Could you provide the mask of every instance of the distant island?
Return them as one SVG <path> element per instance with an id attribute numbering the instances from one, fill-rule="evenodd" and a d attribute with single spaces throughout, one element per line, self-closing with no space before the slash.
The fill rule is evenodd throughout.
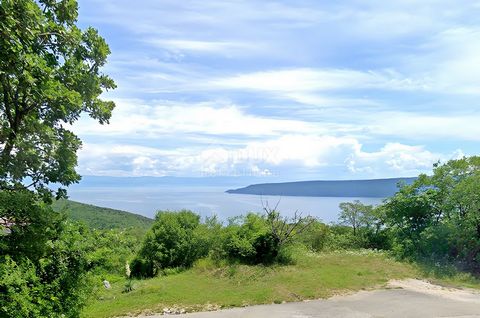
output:
<path id="1" fill-rule="evenodd" d="M 398 185 L 402 183 L 410 184 L 417 178 L 392 178 L 388 179 L 354 180 L 318 181 L 303 181 L 293 182 L 252 184 L 246 187 L 235 189 L 226 190 L 227 193 L 238 194 L 267 195 L 286 196 L 334 197 L 375 197 L 382 198 L 391 196 L 398 191 Z"/>

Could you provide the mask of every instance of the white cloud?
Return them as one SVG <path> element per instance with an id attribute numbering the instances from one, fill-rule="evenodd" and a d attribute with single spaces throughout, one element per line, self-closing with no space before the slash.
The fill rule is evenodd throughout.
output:
<path id="1" fill-rule="evenodd" d="M 172 39 L 167 40 L 163 39 L 147 39 L 145 42 L 161 48 L 176 52 L 180 52 L 184 51 L 189 52 L 200 52 L 211 54 L 224 54 L 230 56 L 234 56 L 240 54 L 244 55 L 245 51 L 256 52 L 258 53 L 263 48 L 261 44 L 255 44 L 243 42 L 225 41 L 206 41 L 194 40 Z"/>
<path id="2" fill-rule="evenodd" d="M 121 144 L 104 144 L 84 143 L 79 153 L 79 170 L 81 174 L 92 175 L 109 175 L 120 176 L 153 175 L 160 176 L 165 175 L 165 171 L 160 170 L 159 160 L 154 158 L 160 158 L 174 155 L 173 151 L 162 150 L 154 148 L 135 145 Z"/>
<path id="3" fill-rule="evenodd" d="M 370 135 L 380 135 L 407 138 L 414 140 L 420 139 L 427 140 L 463 140 L 480 141 L 480 127 L 479 123 L 480 115 L 480 111 L 463 111 L 459 109 L 456 114 L 432 115 L 434 114 L 421 114 L 413 112 L 384 112 L 369 116 L 365 119 Z"/>
<path id="4" fill-rule="evenodd" d="M 206 146 L 191 148 L 176 148 L 166 151 L 148 147 L 140 147 L 121 145 L 88 145 L 80 154 L 81 168 L 87 173 L 94 170 L 109 175 L 257 175 L 272 175 L 287 170 L 294 178 L 296 173 L 302 173 L 313 177 L 319 175 L 334 179 L 347 172 L 351 178 L 378 177 L 411 176 L 430 171 L 433 163 L 439 160 L 445 161 L 463 155 L 458 151 L 451 154 L 432 153 L 423 146 L 415 146 L 396 143 L 387 143 L 377 151 L 364 151 L 361 143 L 355 138 L 314 135 L 287 135 L 261 142 L 249 142 L 239 147 Z"/>
<path id="5" fill-rule="evenodd" d="M 237 106 L 220 102 L 201 103 L 191 104 L 174 103 L 166 101 L 153 102 L 149 104 L 139 100 L 116 100 L 117 107 L 114 111 L 110 124 L 102 126 L 89 118 L 85 118 L 73 126 L 73 130 L 80 135 L 111 135 L 138 136 L 154 138 L 167 134 L 184 133 L 191 133 L 221 135 L 237 135 L 261 137 L 261 136 L 276 135 L 286 132 L 319 132 L 325 129 L 305 121 L 257 116 L 249 114 Z"/>
<path id="6" fill-rule="evenodd" d="M 361 151 L 361 147 L 357 147 L 350 157 L 346 161 L 349 169 L 354 173 L 365 172 L 378 175 L 383 171 L 388 171 L 397 173 L 393 175 L 402 175 L 411 176 L 416 175 L 421 172 L 428 171 L 432 168 L 433 163 L 448 157 L 448 155 L 431 153 L 422 146 L 413 146 L 396 143 L 388 143 L 378 151 L 370 152 Z"/>
<path id="7" fill-rule="evenodd" d="M 375 71 L 360 71 L 349 69 L 328 69 L 294 68 L 296 69 L 275 70 L 249 73 L 223 78 L 211 80 L 210 84 L 219 88 L 234 89 L 244 89 L 277 92 L 288 92 L 292 93 L 305 92 L 334 90 L 352 88 L 356 89 L 373 88 L 379 88 L 395 90 L 418 90 L 427 87 L 428 84 L 423 79 L 413 80 L 391 70 Z"/>
<path id="8" fill-rule="evenodd" d="M 425 45 L 425 49 L 429 52 L 423 56 L 417 57 L 416 61 L 412 57 L 411 61 L 415 67 L 420 69 L 429 68 L 424 72 L 431 72 L 431 77 L 435 80 L 437 89 L 446 93 L 467 94 L 480 95 L 480 90 L 479 86 L 480 80 L 480 27 L 455 27 L 446 29 L 430 39 Z"/>
<path id="9" fill-rule="evenodd" d="M 203 2 L 166 0 L 162 1 L 146 0 L 140 3 L 124 0 L 84 1 L 80 7 L 91 7 L 79 16 L 104 31 L 113 51 L 107 70 L 118 81 L 119 89 L 107 96 L 116 97 L 117 106 L 109 126 L 101 126 L 86 118 L 73 128 L 86 143 L 81 155 L 82 168 L 90 174 L 146 174 L 157 175 L 203 173 L 244 173 L 248 171 L 258 174 L 293 173 L 302 170 L 334 175 L 344 169 L 354 176 L 412 175 L 430 168 L 432 162 L 451 157 L 452 147 L 469 147 L 467 141 L 480 141 L 480 115 L 475 97 L 480 93 L 480 32 L 478 3 L 467 1 L 425 0 L 316 2 L 312 1 L 271 2 L 207 0 Z"/>

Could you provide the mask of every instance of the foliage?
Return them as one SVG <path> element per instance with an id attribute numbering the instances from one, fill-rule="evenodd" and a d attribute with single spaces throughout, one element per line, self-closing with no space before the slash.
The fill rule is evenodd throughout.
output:
<path id="1" fill-rule="evenodd" d="M 300 235 L 300 241 L 309 248 L 314 251 L 345 249 L 367 248 L 380 249 L 386 250 L 390 249 L 391 241 L 389 229 L 385 227 L 385 210 L 381 207 L 374 207 L 370 205 L 365 205 L 357 200 L 353 202 L 344 202 L 339 205 L 341 211 L 339 215 L 339 219 L 340 223 L 328 226 L 316 220 L 306 229 L 304 234 Z"/>
<path id="2" fill-rule="evenodd" d="M 276 236 L 272 233 L 265 217 L 258 214 L 250 213 L 245 216 L 237 217 L 230 219 L 228 226 L 224 230 L 221 246 L 221 250 L 224 257 L 242 262 L 253 264 L 264 263 L 270 263 L 274 261 L 280 250 L 280 242 Z"/>
<path id="3" fill-rule="evenodd" d="M 200 222 L 200 216 L 189 211 L 182 211 L 178 212 L 159 212 L 152 227 L 146 236 L 141 249 L 131 264 L 132 274 L 137 277 L 151 277 L 170 268 L 188 268 L 199 258 L 209 254 L 216 260 L 228 259 L 230 261 L 251 264 L 270 264 L 276 262 L 289 262 L 288 253 L 284 248 L 298 232 L 310 224 L 301 219 L 294 219 L 296 223 L 287 223 L 286 219 L 281 218 L 277 212 L 264 215 L 251 213 L 230 219 L 227 226 L 223 226 L 216 217 L 207 218 L 204 223 Z"/>
<path id="4" fill-rule="evenodd" d="M 61 199 L 54 202 L 53 205 L 54 210 L 64 212 L 69 219 L 81 222 L 93 229 L 123 229 L 134 228 L 141 232 L 145 233 L 150 228 L 153 223 L 152 219 L 139 215 L 123 211 L 91 205 L 73 201 Z"/>
<path id="5" fill-rule="evenodd" d="M 368 225 L 370 221 L 373 209 L 373 206 L 369 205 L 363 205 L 360 201 L 356 200 L 353 202 L 344 202 L 339 205 L 341 211 L 339 217 L 340 223 L 351 226 L 353 230 L 353 235 L 356 236 L 359 228 Z"/>
<path id="6" fill-rule="evenodd" d="M 0 236 L 1 254 L 8 254 L 17 257 L 27 257 L 33 260 L 41 258 L 46 252 L 48 248 L 48 242 L 51 237 L 55 236 L 58 231 L 57 227 L 61 221 L 61 215 L 52 211 L 47 205 L 37 200 L 37 196 L 32 192 L 27 190 L 20 190 L 16 191 L 0 191 L 0 219 L 8 220 L 9 224 L 8 229 L 11 234 Z"/>
<path id="7" fill-rule="evenodd" d="M 77 160 L 76 152 L 81 145 L 80 140 L 70 131 L 65 128 L 65 123 L 71 124 L 77 120 L 84 111 L 101 123 L 107 123 L 115 104 L 110 101 L 103 101 L 99 97 L 102 92 L 115 87 L 113 80 L 99 70 L 105 63 L 109 52 L 109 47 L 95 29 L 91 28 L 82 31 L 75 25 L 78 12 L 77 2 L 73 0 L 50 1 L 44 0 L 2 0 L 0 6 L 0 189 L 12 189 L 23 188 L 25 183 L 29 183 L 48 201 L 50 196 L 49 183 L 58 183 L 66 186 L 81 179 L 75 171 Z M 66 191 L 59 189 L 57 196 L 63 196 Z"/>
<path id="8" fill-rule="evenodd" d="M 298 235 L 298 241 L 305 245 L 309 249 L 315 252 L 319 252 L 327 248 L 328 241 L 332 233 L 329 226 L 317 220 L 315 220 L 311 225 Z"/>
<path id="9" fill-rule="evenodd" d="M 81 178 L 74 169 L 77 163 L 77 151 L 81 145 L 79 138 L 65 127 L 77 121 L 83 112 L 102 123 L 108 122 L 115 103 L 99 99 L 101 93 L 115 87 L 114 81 L 100 71 L 110 52 L 108 46 L 95 29 L 87 28 L 84 32 L 76 26 L 78 10 L 76 0 L 1 0 L 0 5 L 0 218 L 5 225 L 0 238 L 0 270 L 2 274 L 0 301 L 0 316 L 5 317 L 76 317 L 85 302 L 89 287 L 87 273 L 90 265 L 87 257 L 89 246 L 87 229 L 68 223 L 61 214 L 53 211 L 50 206 L 54 192 L 48 185 L 68 186 Z M 66 197 L 66 191 L 62 188 L 57 188 L 56 198 Z"/>
<path id="10" fill-rule="evenodd" d="M 88 240 L 88 259 L 90 271 L 98 275 L 113 274 L 120 275 L 125 273 L 125 262 L 132 260 L 140 248 L 144 232 L 137 229 L 132 228 L 130 229 L 116 229 L 104 230 L 90 229 L 85 235 Z"/>
<path id="11" fill-rule="evenodd" d="M 134 284 L 132 280 L 133 279 L 127 279 L 127 281 L 125 283 L 124 287 L 122 291 L 122 293 L 127 293 L 132 292 L 135 288 Z"/>
<path id="12" fill-rule="evenodd" d="M 39 220 L 24 218 L 10 227 L 11 233 L 0 237 L 1 245 L 7 248 L 0 253 L 0 270 L 2 279 L 0 283 L 0 317 L 78 317 L 81 308 L 85 303 L 90 287 L 88 277 L 88 241 L 85 228 L 74 225 L 64 220 L 47 206 L 38 202 L 30 191 L 24 192 L 9 192 L 9 198 L 3 198 L 6 203 L 23 202 L 23 210 L 19 212 L 23 216 L 38 216 Z M 1 204 L 2 213 L 9 212 L 10 206 Z M 0 192 L 1 196 L 5 196 L 7 192 Z"/>
<path id="13" fill-rule="evenodd" d="M 294 216 L 291 218 L 281 216 L 277 208 L 280 201 L 278 201 L 276 205 L 273 209 L 269 207 L 268 201 L 263 205 L 263 209 L 265 213 L 265 218 L 271 234 L 277 243 L 280 250 L 284 245 L 292 242 L 295 237 L 309 227 L 316 220 L 309 216 L 303 218 L 302 214 L 295 210 Z"/>
<path id="14" fill-rule="evenodd" d="M 18 264 L 7 255 L 5 255 L 0 257 L 0 276 L 2 279 L 0 282 L 0 312 L 3 317 L 29 317 L 38 316 L 40 311 L 35 304 L 36 302 L 35 293 L 32 289 L 32 285 L 38 287 L 38 278 L 34 266 L 27 260 Z"/>
<path id="15" fill-rule="evenodd" d="M 452 262 L 475 271 L 480 271 L 480 157 L 470 157 L 457 160 L 451 160 L 444 164 L 435 164 L 432 176 L 422 175 L 410 186 L 405 186 L 393 197 L 384 204 L 388 225 L 394 234 L 395 242 L 393 249 L 398 255 L 406 257 L 429 258 L 443 261 Z"/>
<path id="16" fill-rule="evenodd" d="M 200 216 L 190 211 L 183 210 L 179 212 L 172 212 L 166 211 L 158 212 L 152 227 L 147 233 L 142 246 L 136 258 L 133 260 L 131 265 L 132 275 L 139 277 L 151 277 L 157 274 L 161 269 L 171 267 L 190 267 L 196 259 L 207 254 L 208 250 L 203 237 L 199 235 L 200 221 Z"/>

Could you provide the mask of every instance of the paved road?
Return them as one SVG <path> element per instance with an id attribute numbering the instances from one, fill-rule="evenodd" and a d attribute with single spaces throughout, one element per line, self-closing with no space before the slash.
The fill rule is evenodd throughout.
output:
<path id="1" fill-rule="evenodd" d="M 327 317 L 331 318 L 340 317 L 354 318 L 381 317 L 419 317 L 423 318 L 434 317 L 456 317 L 467 318 L 480 317 L 480 293 L 474 292 L 448 289 L 415 280 L 409 280 L 391 284 L 389 289 L 370 291 L 363 291 L 352 295 L 335 297 L 330 299 L 272 305 L 263 305 L 223 310 L 213 312 L 193 313 L 175 316 L 185 318 L 244 318 L 257 317 L 288 318 Z"/>

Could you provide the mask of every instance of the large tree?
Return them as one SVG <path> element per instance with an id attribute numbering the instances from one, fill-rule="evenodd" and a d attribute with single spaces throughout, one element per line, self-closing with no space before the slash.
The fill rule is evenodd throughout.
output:
<path id="1" fill-rule="evenodd" d="M 85 112 L 102 124 L 107 123 L 115 106 L 113 102 L 101 100 L 100 95 L 106 90 L 116 88 L 113 80 L 100 71 L 110 52 L 105 40 L 92 28 L 81 31 L 76 25 L 78 9 L 76 0 L 0 0 L 0 277 L 0 317 L 78 317 L 89 289 L 87 276 L 90 265 L 86 253 L 85 237 L 79 229 L 65 221 L 61 214 L 54 212 L 50 205 L 54 192 L 50 189 L 52 183 L 67 186 L 81 179 L 75 170 L 77 163 L 77 151 L 81 145 L 80 139 L 67 128 Z M 60 189 L 56 191 L 57 198 L 66 195 L 65 190 Z"/>
<path id="2" fill-rule="evenodd" d="M 50 192 L 47 187 L 51 182 L 67 186 L 81 179 L 75 170 L 77 159 L 76 153 L 81 145 L 80 139 L 65 127 L 79 119 L 81 113 L 87 113 L 102 124 L 107 123 L 115 104 L 111 101 L 104 101 L 99 96 L 106 90 L 116 88 L 113 80 L 100 71 L 110 52 L 108 45 L 95 29 L 89 28 L 83 31 L 76 26 L 78 11 L 77 0 L 0 0 L 0 186 L 2 190 L 17 189 L 27 186 L 31 187 L 48 199 Z"/>

